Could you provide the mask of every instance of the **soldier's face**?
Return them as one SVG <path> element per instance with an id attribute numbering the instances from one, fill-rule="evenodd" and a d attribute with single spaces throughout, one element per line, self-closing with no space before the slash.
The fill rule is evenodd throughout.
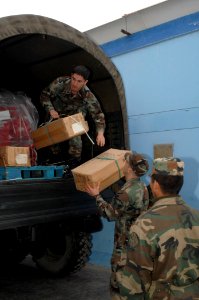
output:
<path id="1" fill-rule="evenodd" d="M 85 86 L 88 80 L 85 80 L 81 75 L 77 74 L 76 75 L 75 73 L 71 75 L 71 90 L 72 94 L 77 94 L 82 87 Z"/>

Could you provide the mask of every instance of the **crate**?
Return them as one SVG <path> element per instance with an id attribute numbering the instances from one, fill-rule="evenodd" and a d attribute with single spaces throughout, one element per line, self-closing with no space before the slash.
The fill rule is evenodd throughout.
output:
<path id="1" fill-rule="evenodd" d="M 101 191 L 110 186 L 124 176 L 123 174 L 124 160 L 124 154 L 130 151 L 126 150 L 122 150 L 110 148 L 110 149 L 102 153 L 96 157 L 75 168 L 71 170 L 74 178 L 75 183 L 77 190 L 84 191 L 87 183 L 94 187 L 97 182 L 100 182 L 100 186 L 99 190 Z"/>
<path id="2" fill-rule="evenodd" d="M 31 166 L 30 157 L 30 149 L 29 147 L 25 147 L 7 146 L 0 146 L 0 166 L 7 167 L 5 166 L 16 167 L 22 167 Z"/>
<path id="3" fill-rule="evenodd" d="M 34 166 L 32 167 L 0 167 L 0 180 L 22 180 L 26 179 L 30 180 L 37 179 L 54 179 L 63 177 L 64 171 L 64 166 Z"/>
<path id="4" fill-rule="evenodd" d="M 86 133 L 89 129 L 88 124 L 85 120 L 81 112 L 68 117 L 58 119 L 44 125 L 44 126 L 40 127 L 35 131 L 32 132 L 32 136 L 34 144 L 34 145 L 37 150 L 48 146 L 68 140 L 76 136 L 78 136 Z"/>

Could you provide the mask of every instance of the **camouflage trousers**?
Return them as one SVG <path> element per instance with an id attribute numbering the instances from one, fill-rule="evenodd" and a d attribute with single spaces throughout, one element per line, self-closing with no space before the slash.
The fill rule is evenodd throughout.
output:
<path id="1" fill-rule="evenodd" d="M 123 299 L 119 294 L 115 294 L 111 293 L 111 300 L 123 300 Z M 124 300 L 126 300 L 125 298 Z"/>
<path id="2" fill-rule="evenodd" d="M 77 158 L 81 158 L 82 148 L 82 141 L 81 136 L 77 136 L 69 140 L 69 150 L 68 152 L 72 157 Z"/>
<path id="3" fill-rule="evenodd" d="M 115 269 L 114 271 L 115 267 L 116 266 L 112 265 L 112 270 L 110 280 L 110 292 L 111 300 L 123 300 L 123 299 L 120 295 L 119 284 L 118 286 L 117 276 L 117 272 Z"/>
<path id="4" fill-rule="evenodd" d="M 114 248 L 111 259 L 111 268 L 110 287 L 110 292 L 111 300 L 128 300 L 120 295 L 120 287 L 119 289 L 120 284 L 120 280 L 118 277 L 118 271 L 122 269 L 126 262 L 126 250 L 125 248 L 121 249 L 118 249 Z"/>
<path id="5" fill-rule="evenodd" d="M 118 290 L 118 292 L 113 290 L 114 289 L 110 289 L 110 296 L 111 300 L 123 300 L 123 299 L 120 295 Z"/>

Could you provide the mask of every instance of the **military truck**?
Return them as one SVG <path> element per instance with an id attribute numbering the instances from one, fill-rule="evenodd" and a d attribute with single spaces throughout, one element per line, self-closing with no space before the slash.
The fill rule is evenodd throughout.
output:
<path id="1" fill-rule="evenodd" d="M 92 72 L 92 76 L 89 82 L 89 86 L 100 102 L 106 118 L 106 147 L 100 149 L 95 145 L 93 146 L 85 136 L 83 143 L 83 162 L 110 148 L 128 149 L 128 133 L 124 89 L 121 77 L 115 66 L 97 45 L 84 34 L 65 24 L 49 18 L 33 15 L 18 15 L 0 18 L 0 57 L 1 73 L 0 88 L 13 92 L 22 91 L 29 97 L 39 113 L 39 123 L 44 122 L 44 111 L 40 104 L 39 97 L 42 89 L 58 76 L 68 74 L 74 65 L 81 64 L 88 66 Z M 87 261 L 92 251 L 92 233 L 102 230 L 102 224 L 94 200 L 86 194 L 76 190 L 73 177 L 67 175 L 60 178 L 34 178 L 23 180 L 0 180 L 0 239 L 1 243 L 0 252 L 0 264 L 6 266 L 20 262 L 30 253 L 36 264 L 43 270 L 55 275 L 65 274 L 80 269 Z M 67 164 L 51 152 L 45 150 L 38 153 L 40 163 L 51 165 Z M 92 123 L 88 116 L 89 128 L 89 135 L 94 139 L 94 132 Z M 105 191 L 104 197 L 110 198 L 110 193 Z"/>

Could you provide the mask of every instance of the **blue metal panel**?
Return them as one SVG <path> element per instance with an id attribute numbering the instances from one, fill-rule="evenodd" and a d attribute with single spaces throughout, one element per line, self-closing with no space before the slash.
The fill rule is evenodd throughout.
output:
<path id="1" fill-rule="evenodd" d="M 150 166 L 152 165 L 153 153 L 153 144 L 165 144 L 169 143 L 174 145 L 174 155 L 179 157 L 185 161 L 185 167 L 184 176 L 185 178 L 183 187 L 181 193 L 184 198 L 188 204 L 199 209 L 199 167 L 198 146 L 199 132 L 199 128 L 194 129 L 174 130 L 173 131 L 157 132 L 134 134 L 130 136 L 131 148 L 138 152 L 144 153 L 149 162 Z"/>
<path id="2" fill-rule="evenodd" d="M 152 132 L 159 132 L 175 130 L 181 130 L 190 128 L 199 128 L 199 108 L 192 108 L 188 109 L 183 109 L 174 111 L 162 112 L 148 114 L 142 115 L 143 114 L 137 115 L 129 116 L 129 133 L 132 134 Z"/>
<path id="3" fill-rule="evenodd" d="M 174 148 L 174 155 L 179 157 L 185 161 L 185 181 L 181 193 L 188 204 L 199 209 L 199 160 L 198 151 L 199 129 L 199 26 L 199 12 L 155 27 L 115 41 L 106 44 L 102 46 L 104 50 L 112 59 L 119 71 L 122 77 L 126 95 L 130 145 L 131 149 L 144 154 L 148 160 L 151 168 L 153 157 L 153 148 L 155 144 L 173 144 Z M 113 232 L 106 223 L 102 232 L 94 235 L 96 247 L 91 259 L 109 265 L 108 258 L 111 254 L 110 240 L 108 239 Z M 142 179 L 148 184 L 150 179 L 146 176 Z"/>
<path id="4" fill-rule="evenodd" d="M 173 35 L 174 39 L 166 39 L 163 37 L 159 42 L 146 47 L 141 48 L 137 51 L 133 51 L 116 56 L 112 58 L 122 77 L 125 89 L 127 105 L 129 133 L 129 137 L 131 149 L 145 154 L 151 165 L 153 157 L 153 148 L 154 144 L 165 144 L 169 143 L 174 145 L 174 155 L 178 156 L 185 160 L 185 183 L 182 190 L 182 194 L 190 205 L 195 207 L 199 207 L 199 186 L 198 182 L 199 174 L 199 162 L 197 145 L 199 137 L 199 78 L 198 74 L 199 66 L 199 37 L 198 24 L 199 14 L 197 13 L 175 21 L 173 24 L 179 25 L 178 30 L 182 29 L 182 35 Z M 190 25 L 194 30 L 185 35 L 184 29 Z M 143 31 L 147 39 L 150 31 Z M 165 31 L 171 23 L 164 24 Z M 157 30 L 163 28 L 158 26 L 153 30 Z M 160 33 L 156 35 L 160 38 Z"/>
<path id="5" fill-rule="evenodd" d="M 199 30 L 199 12 L 193 14 L 182 17 L 165 23 L 148 29 L 147 30 L 138 32 L 126 37 L 120 38 L 116 40 L 101 45 L 101 47 L 108 56 L 111 57 L 122 54 L 160 42 L 169 39 L 185 34 L 195 31 Z"/>
<path id="6" fill-rule="evenodd" d="M 124 84 L 127 102 L 128 115 L 134 115 L 182 109 L 184 108 L 197 107 L 199 102 L 199 78 L 198 74 L 199 66 L 199 31 L 184 36 L 148 47 L 119 56 L 114 58 L 113 61 L 119 70 L 123 80 Z"/>

